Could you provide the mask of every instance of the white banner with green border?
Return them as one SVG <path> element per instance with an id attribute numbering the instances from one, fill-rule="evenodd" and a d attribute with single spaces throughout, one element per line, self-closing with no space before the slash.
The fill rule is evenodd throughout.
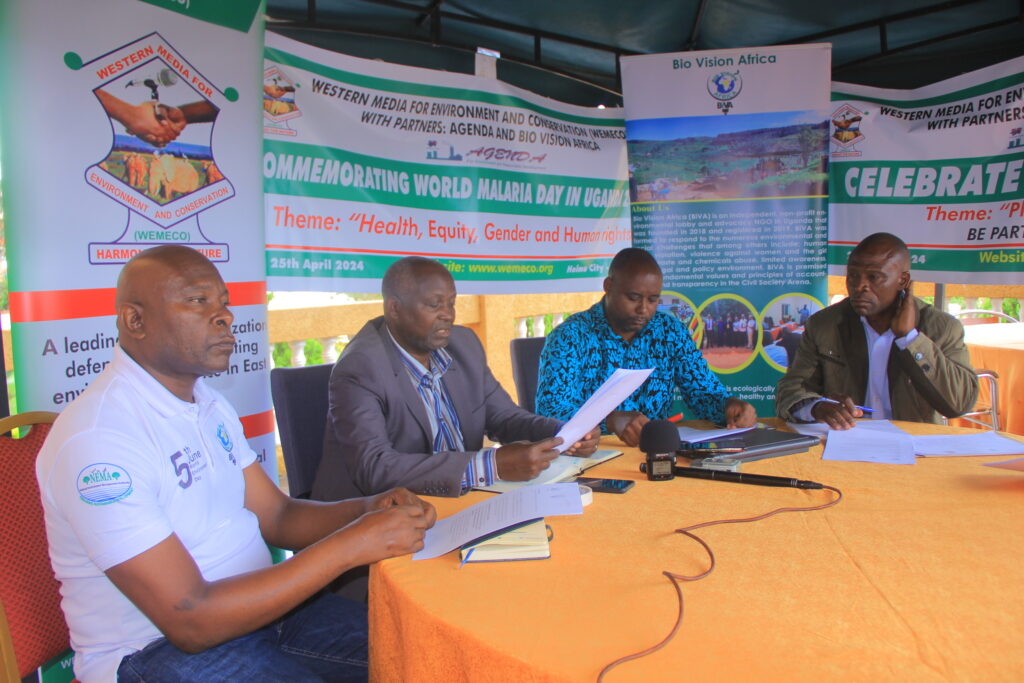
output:
<path id="1" fill-rule="evenodd" d="M 829 253 L 830 273 L 843 274 L 848 253 L 862 238 L 876 231 L 894 232 L 910 245 L 914 279 L 946 283 L 979 284 L 1024 284 L 1024 58 L 1019 58 L 914 90 L 891 90 L 840 83 L 832 83 L 831 144 L 831 191 Z"/>
<path id="2" fill-rule="evenodd" d="M 625 174 L 625 144 L 621 110 L 603 110 L 559 103 L 488 78 L 388 64 L 331 53 L 268 32 L 264 66 L 264 176 L 268 287 L 273 290 L 379 291 L 379 279 L 394 260 L 413 253 L 437 258 L 449 268 L 463 293 L 556 292 L 598 290 L 612 255 L 631 243 L 629 197 Z"/>

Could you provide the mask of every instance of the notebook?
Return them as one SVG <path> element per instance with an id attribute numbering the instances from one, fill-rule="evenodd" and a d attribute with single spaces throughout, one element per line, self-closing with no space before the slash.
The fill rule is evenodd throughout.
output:
<path id="1" fill-rule="evenodd" d="M 579 476 L 585 471 L 601 463 L 622 455 L 622 451 L 611 449 L 596 450 L 590 457 L 578 457 L 561 455 L 554 459 L 546 469 L 537 477 L 528 481 L 498 481 L 490 486 L 474 487 L 478 490 L 501 493 L 528 485 L 553 483 L 572 480 Z"/>
<path id="2" fill-rule="evenodd" d="M 544 518 L 539 518 L 500 531 L 465 544 L 460 551 L 460 561 L 464 563 L 469 562 L 486 562 L 543 559 L 550 559 L 550 551 L 548 531 Z"/>

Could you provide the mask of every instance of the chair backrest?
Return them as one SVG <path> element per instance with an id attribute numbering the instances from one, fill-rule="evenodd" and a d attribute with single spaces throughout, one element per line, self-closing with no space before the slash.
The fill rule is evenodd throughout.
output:
<path id="1" fill-rule="evenodd" d="M 333 363 L 291 368 L 273 368 L 270 374 L 272 396 L 285 464 L 290 496 L 308 498 L 323 453 L 323 442 L 329 404 L 328 386 Z"/>
<path id="2" fill-rule="evenodd" d="M 981 309 L 964 309 L 957 312 L 955 315 L 964 325 L 975 324 L 987 324 L 999 322 L 1001 320 L 1008 322 L 1019 322 L 1016 318 L 1000 311 Z"/>
<path id="3" fill-rule="evenodd" d="M 0 460 L 3 464 L 5 493 L 0 499 L 0 597 L 7 628 L 0 631 L 0 649 L 5 655 L 4 672 L 9 678 L 13 659 L 17 664 L 17 681 L 68 648 L 69 634 L 60 605 L 59 584 L 55 578 L 50 561 L 41 498 L 35 474 L 35 459 L 57 414 L 50 412 L 30 412 L 0 419 Z M 33 424 L 31 429 L 18 440 L 7 432 Z"/>
<path id="4" fill-rule="evenodd" d="M 519 406 L 531 412 L 535 411 L 535 399 L 538 382 L 539 360 L 546 338 L 542 337 L 514 338 L 510 343 L 510 350 L 513 378 L 517 390 Z"/>

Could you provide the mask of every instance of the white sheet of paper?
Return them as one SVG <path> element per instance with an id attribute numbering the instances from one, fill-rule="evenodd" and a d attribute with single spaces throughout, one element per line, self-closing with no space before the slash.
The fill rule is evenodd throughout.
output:
<path id="1" fill-rule="evenodd" d="M 654 369 L 631 370 L 619 368 L 593 393 L 556 435 L 564 440 L 556 449 L 562 453 L 601 422 L 646 380 Z"/>
<path id="2" fill-rule="evenodd" d="M 678 428 L 681 442 L 691 443 L 717 440 L 732 435 L 750 431 L 754 427 L 742 428 L 731 428 L 700 429 L 682 426 Z"/>
<path id="3" fill-rule="evenodd" d="M 1020 471 L 1024 472 L 1024 457 L 1010 460 L 990 463 L 982 463 L 986 466 Z"/>
<path id="4" fill-rule="evenodd" d="M 810 423 L 805 423 L 787 422 L 788 426 L 795 431 L 802 434 L 827 438 L 834 431 L 825 423 L 820 422 Z M 887 419 L 863 419 L 857 421 L 857 426 L 853 429 L 868 429 L 878 431 L 884 431 L 901 434 L 906 433 Z"/>
<path id="5" fill-rule="evenodd" d="M 911 465 L 915 463 L 914 446 L 912 437 L 901 430 L 899 434 L 887 430 L 863 429 L 859 426 L 849 430 L 834 430 L 829 432 L 822 460 L 851 461 Z"/>
<path id="6" fill-rule="evenodd" d="M 472 540 L 501 529 L 530 519 L 548 516 L 582 514 L 583 510 L 579 487 L 576 483 L 560 483 L 543 486 L 531 486 L 521 488 L 489 498 L 437 522 L 425 535 L 424 548 L 413 555 L 413 560 L 431 559 L 442 555 Z"/>
<path id="7" fill-rule="evenodd" d="M 915 454 L 923 456 L 982 456 L 1024 454 L 1024 443 L 1006 437 L 990 431 L 970 434 L 930 435 L 913 436 Z"/>

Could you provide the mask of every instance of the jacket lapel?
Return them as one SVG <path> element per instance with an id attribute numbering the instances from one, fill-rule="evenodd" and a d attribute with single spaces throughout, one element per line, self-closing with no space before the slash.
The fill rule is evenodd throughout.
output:
<path id="1" fill-rule="evenodd" d="M 862 404 L 865 399 L 868 381 L 868 353 L 865 334 L 862 323 L 859 317 L 849 304 L 847 300 L 840 326 L 840 343 L 843 355 L 842 359 L 847 365 L 847 378 L 851 396 L 857 403 Z"/>
<path id="2" fill-rule="evenodd" d="M 403 364 L 395 344 L 392 340 L 385 321 L 382 316 L 377 332 L 381 338 L 381 344 L 390 363 L 396 385 L 407 409 L 412 415 L 422 430 L 425 441 L 430 447 L 428 450 L 432 451 L 433 437 L 423 401 L 414 386 Z"/>

